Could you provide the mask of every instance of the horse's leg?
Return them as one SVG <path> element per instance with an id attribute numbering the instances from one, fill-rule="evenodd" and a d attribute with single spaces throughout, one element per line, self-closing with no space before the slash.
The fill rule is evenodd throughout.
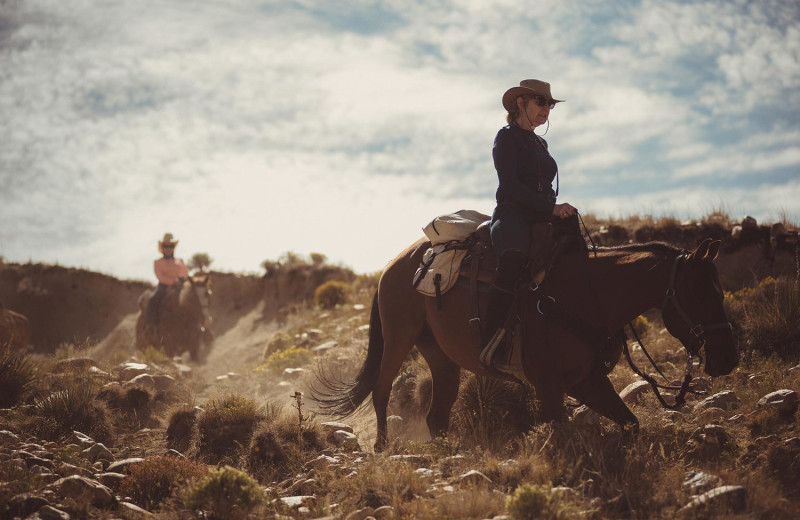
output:
<path id="1" fill-rule="evenodd" d="M 432 393 L 430 407 L 426 419 L 430 434 L 432 438 L 443 437 L 447 434 L 451 409 L 458 395 L 460 375 L 460 367 L 444 354 L 428 327 L 417 341 L 417 347 L 429 366 L 432 377 Z"/>
<path id="2" fill-rule="evenodd" d="M 624 429 L 631 428 L 634 433 L 638 432 L 639 424 L 638 420 L 623 401 L 614 388 L 607 376 L 593 375 L 575 385 L 570 391 L 571 395 L 596 412 L 614 421 Z"/>

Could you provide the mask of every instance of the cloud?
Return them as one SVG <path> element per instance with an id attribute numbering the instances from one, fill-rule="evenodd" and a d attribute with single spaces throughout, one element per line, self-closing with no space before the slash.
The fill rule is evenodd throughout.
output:
<path id="1" fill-rule="evenodd" d="M 703 211 L 702 197 L 723 198 L 726 206 L 763 215 L 767 198 L 746 196 L 755 189 L 800 214 L 792 175 L 798 170 L 798 9 L 773 2 L 775 17 L 740 2 L 538 2 L 535 7 L 510 0 L 454 2 L 356 0 L 352 2 L 221 0 L 191 5 L 178 1 L 108 2 L 31 0 L 0 6 L 0 110 L 5 119 L 0 135 L 0 221 L 0 253 L 8 259 L 52 261 L 95 268 L 122 276 L 149 278 L 156 239 L 168 230 L 180 237 L 182 253 L 208 252 L 220 269 L 257 270 L 261 261 L 287 251 L 318 252 L 363 271 L 376 270 L 410 242 L 434 215 L 467 207 L 491 213 L 497 180 L 491 160 L 492 140 L 505 118 L 499 102 L 503 91 L 528 76 L 549 80 L 556 95 L 568 100 L 552 112 L 548 143 L 560 166 L 563 197 L 599 212 L 625 211 L 632 207 L 655 211 Z"/>

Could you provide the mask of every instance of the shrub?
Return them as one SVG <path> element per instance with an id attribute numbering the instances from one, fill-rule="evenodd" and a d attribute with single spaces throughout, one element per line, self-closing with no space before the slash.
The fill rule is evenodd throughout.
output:
<path id="1" fill-rule="evenodd" d="M 36 417 L 33 424 L 34 432 L 48 440 L 55 440 L 61 437 L 68 435 L 75 430 L 85 433 L 97 441 L 108 444 L 112 439 L 113 428 L 109 413 L 104 402 L 97 399 L 90 382 L 84 379 L 79 379 L 71 382 L 64 388 L 53 392 L 35 403 Z"/>
<path id="2" fill-rule="evenodd" d="M 286 333 L 281 331 L 279 331 L 272 336 L 266 346 L 263 352 L 263 358 L 266 362 L 273 353 L 285 350 L 292 345 L 293 338 Z"/>
<path id="3" fill-rule="evenodd" d="M 206 476 L 189 485 L 183 496 L 184 504 L 191 510 L 195 512 L 206 512 L 205 518 L 220 520 L 234 520 L 245 517 L 263 502 L 264 496 L 262 491 L 255 480 L 246 473 L 228 466 L 217 469 L 211 470 Z"/>
<path id="4" fill-rule="evenodd" d="M 327 281 L 321 285 L 316 289 L 314 297 L 315 301 L 315 304 L 325 309 L 330 309 L 346 301 L 346 294 L 350 286 L 342 281 Z"/>
<path id="5" fill-rule="evenodd" d="M 646 334 L 652 330 L 652 326 L 648 319 L 642 315 L 638 315 L 634 320 L 632 324 L 636 333 L 642 336 Z"/>
<path id="6" fill-rule="evenodd" d="M 741 328 L 744 341 L 748 350 L 760 351 L 766 354 L 776 353 L 783 358 L 796 358 L 800 353 L 800 284 L 786 276 L 776 279 L 769 277 L 760 282 L 759 286 L 753 289 L 747 288 L 731 293 L 726 293 L 726 306 Z"/>
<path id="7" fill-rule="evenodd" d="M 567 510 L 553 494 L 551 486 L 528 483 L 520 486 L 507 498 L 506 506 L 512 519 L 519 520 L 539 519 L 544 520 L 558 520 L 570 518 Z"/>
<path id="8" fill-rule="evenodd" d="M 190 259 L 187 265 L 188 269 L 198 270 L 202 272 L 213 263 L 213 259 L 206 253 L 195 253 Z"/>
<path id="9" fill-rule="evenodd" d="M 167 447 L 178 451 L 184 454 L 190 448 L 195 426 L 197 419 L 197 409 L 193 408 L 184 408 L 174 411 L 170 416 L 166 432 L 167 436 Z"/>
<path id="10" fill-rule="evenodd" d="M 321 253 L 313 252 L 309 255 L 313 265 L 318 266 L 324 264 L 327 260 L 327 256 Z"/>
<path id="11" fill-rule="evenodd" d="M 131 465 L 128 470 L 130 478 L 122 481 L 119 492 L 122 496 L 129 496 L 139 505 L 149 510 L 160 505 L 173 494 L 175 490 L 187 483 L 205 476 L 208 472 L 208 468 L 204 465 L 178 457 L 168 455 L 151 457 L 137 464 Z"/>
<path id="12" fill-rule="evenodd" d="M 265 480 L 276 476 L 282 478 L 300 472 L 309 454 L 315 455 L 325 447 L 323 438 L 318 427 L 313 424 L 304 425 L 301 433 L 299 430 L 300 426 L 296 417 L 287 416 L 262 424 L 255 432 L 251 443 L 248 458 L 249 468 L 255 475 L 262 476 Z"/>
<path id="13" fill-rule="evenodd" d="M 0 408 L 9 408 L 19 403 L 21 399 L 30 387 L 35 378 L 35 369 L 27 354 L 9 349 L 3 348 L 0 351 Z"/>
<path id="14" fill-rule="evenodd" d="M 287 368 L 295 368 L 310 362 L 312 357 L 311 352 L 307 349 L 294 345 L 284 350 L 274 352 L 267 358 L 264 364 L 259 367 L 259 369 L 267 369 L 274 373 L 278 374 Z"/>
<path id="15" fill-rule="evenodd" d="M 118 414 L 120 421 L 116 421 L 117 424 L 134 429 L 139 429 L 148 424 L 150 418 L 152 414 L 152 408 L 153 396 L 149 390 L 139 387 L 134 387 L 124 388 L 118 385 L 114 386 L 109 385 L 98 392 L 97 398 L 106 402 L 110 408 Z"/>
<path id="16" fill-rule="evenodd" d="M 208 407 L 198 420 L 198 451 L 201 458 L 209 463 L 216 464 L 226 457 L 233 457 L 239 453 L 243 447 L 248 446 L 257 423 L 264 418 L 263 412 L 254 401 L 238 395 L 230 395 L 210 402 Z"/>
<path id="17" fill-rule="evenodd" d="M 492 449 L 502 449 L 508 446 L 508 441 L 527 432 L 534 423 L 534 404 L 532 392 L 529 387 L 489 377 L 470 375 L 463 385 L 455 405 L 453 419 L 454 428 L 468 445 L 483 446 Z"/>

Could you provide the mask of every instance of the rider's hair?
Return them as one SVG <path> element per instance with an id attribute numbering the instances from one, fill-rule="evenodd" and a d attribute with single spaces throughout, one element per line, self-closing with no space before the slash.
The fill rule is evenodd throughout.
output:
<path id="1" fill-rule="evenodd" d="M 506 120 L 508 124 L 516 124 L 516 121 L 521 112 L 515 98 L 513 109 L 508 111 L 506 116 Z M 523 106 L 526 106 L 529 101 L 534 97 L 530 95 L 523 95 Z"/>

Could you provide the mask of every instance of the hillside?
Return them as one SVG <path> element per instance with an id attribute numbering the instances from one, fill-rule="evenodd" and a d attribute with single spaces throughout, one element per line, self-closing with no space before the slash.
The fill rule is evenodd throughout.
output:
<path id="1" fill-rule="evenodd" d="M 534 395 L 514 385 L 462 375 L 462 387 L 452 415 L 450 438 L 430 443 L 424 418 L 431 391 L 430 374 L 421 358 L 409 357 L 394 384 L 390 406 L 390 446 L 385 454 L 372 453 L 376 421 L 370 405 L 341 423 L 327 423 L 309 398 L 318 369 L 350 381 L 358 373 L 367 347 L 370 309 L 377 279 L 323 264 L 272 265 L 264 276 L 211 272 L 214 346 L 202 364 L 133 349 L 132 340 L 137 298 L 149 285 L 70 268 L 32 264 L 0 264 L 0 304 L 29 315 L 35 352 L 28 360 L 39 374 L 13 394 L 23 404 L 0 413 L 0 511 L 26 517 L 46 504 L 75 518 L 139 518 L 141 507 L 164 519 L 195 518 L 183 478 L 199 487 L 198 475 L 232 479 L 257 491 L 249 518 L 424 518 L 649 518 L 796 518 L 800 511 L 800 428 L 796 415 L 800 383 L 800 296 L 793 281 L 797 275 L 794 230 L 776 236 L 772 226 L 745 226 L 749 232 L 712 222 L 599 221 L 586 217 L 591 235 L 597 245 L 614 245 L 637 239 L 667 240 L 690 249 L 706 234 L 724 241 L 717 267 L 744 354 L 740 366 L 728 376 L 695 380 L 706 395 L 690 395 L 686 406 L 677 411 L 664 410 L 623 360 L 615 367 L 610 379 L 643 424 L 638 438 L 626 440 L 614 424 L 583 407 L 569 406 L 570 422 L 555 427 L 537 422 Z M 657 312 L 643 318 L 643 340 L 668 377 L 679 379 L 685 358 L 680 344 L 665 331 Z M 757 329 L 752 322 L 755 309 L 764 303 L 784 311 L 794 330 Z M 342 281 L 344 301 L 329 307 L 315 306 L 314 293 L 326 281 Z M 198 506 L 208 518 L 247 518 L 208 498 Z M 0 387 L 20 364 L 0 361 Z M 245 473 L 207 473 L 230 464 Z M 83 485 L 84 502 L 64 498 Z M 774 299 L 783 293 L 789 308 Z M 241 508 L 251 499 L 238 497 Z"/>

